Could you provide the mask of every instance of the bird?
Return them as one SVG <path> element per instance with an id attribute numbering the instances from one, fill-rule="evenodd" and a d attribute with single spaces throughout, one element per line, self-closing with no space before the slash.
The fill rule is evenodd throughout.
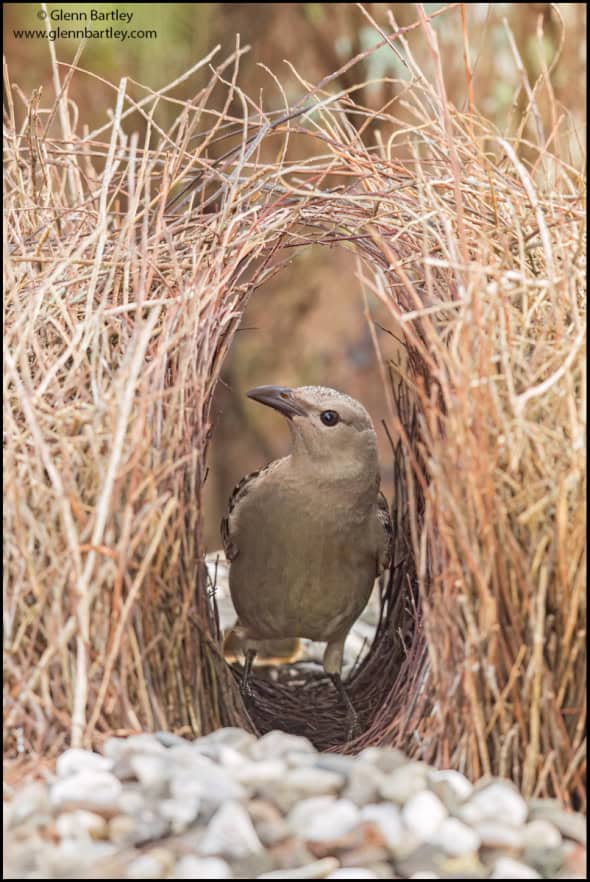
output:
<path id="1" fill-rule="evenodd" d="M 258 648 L 270 641 L 305 638 L 326 643 L 322 664 L 346 708 L 349 738 L 359 731 L 358 716 L 341 678 L 344 646 L 347 635 L 368 602 L 375 580 L 390 566 L 392 553 L 392 525 L 388 505 L 380 487 L 376 432 L 369 413 L 361 403 L 345 393 L 323 386 L 290 387 L 266 384 L 246 392 L 248 397 L 279 412 L 287 421 L 292 439 L 291 453 L 242 478 L 232 492 L 221 526 L 222 543 L 229 565 L 229 589 L 238 618 L 234 628 L 246 655 L 240 687 L 244 696 L 251 696 L 250 673 Z"/>

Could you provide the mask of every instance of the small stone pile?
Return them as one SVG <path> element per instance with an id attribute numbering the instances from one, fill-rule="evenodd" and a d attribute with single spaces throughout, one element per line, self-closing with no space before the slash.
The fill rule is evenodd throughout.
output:
<path id="1" fill-rule="evenodd" d="M 355 757 L 317 752 L 307 739 L 275 731 L 258 738 L 239 729 L 225 728 L 191 742 L 167 733 L 107 739 L 103 755 L 75 749 L 66 750 L 57 760 L 56 774 L 47 781 L 28 784 L 9 795 L 4 814 L 4 878 L 254 879 L 477 878 L 585 878 L 586 819 L 562 809 L 554 800 L 525 800 L 509 782 L 490 778 L 473 785 L 458 771 L 438 771 L 389 748 L 368 748 Z"/>

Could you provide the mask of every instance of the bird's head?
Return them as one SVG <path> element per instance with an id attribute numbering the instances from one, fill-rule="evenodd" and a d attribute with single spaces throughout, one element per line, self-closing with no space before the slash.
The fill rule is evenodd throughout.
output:
<path id="1" fill-rule="evenodd" d="M 260 386 L 246 393 L 252 399 L 275 409 L 288 419 L 293 438 L 292 456 L 327 478 L 331 475 L 352 479 L 357 475 L 369 472 L 378 475 L 376 435 L 371 418 L 364 406 L 350 396 L 330 388 L 314 386 L 291 388 L 279 386 Z"/>

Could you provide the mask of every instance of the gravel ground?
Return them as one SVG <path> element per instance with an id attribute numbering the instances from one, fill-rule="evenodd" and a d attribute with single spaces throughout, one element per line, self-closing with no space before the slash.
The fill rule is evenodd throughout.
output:
<path id="1" fill-rule="evenodd" d="M 103 755 L 71 748 L 59 756 L 55 773 L 47 781 L 23 785 L 8 795 L 4 815 L 4 878 L 258 879 L 471 878 L 586 878 L 586 822 L 583 816 L 567 812 L 552 800 L 524 800 L 509 781 L 489 778 L 474 785 L 457 771 L 437 771 L 392 749 L 369 748 L 356 757 L 317 752 L 306 739 L 275 731 L 258 738 L 237 728 L 225 728 L 191 742 L 169 733 L 146 734 L 106 740 Z"/>

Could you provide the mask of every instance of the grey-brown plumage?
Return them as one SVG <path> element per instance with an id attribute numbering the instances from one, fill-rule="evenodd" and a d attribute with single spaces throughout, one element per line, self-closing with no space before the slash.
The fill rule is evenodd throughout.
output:
<path id="1" fill-rule="evenodd" d="M 327 643 L 323 664 L 346 702 L 353 722 L 357 718 L 340 680 L 344 642 L 349 631 L 367 603 L 376 577 L 389 565 L 391 556 L 391 523 L 386 501 L 380 491 L 376 436 L 370 416 L 360 402 L 332 389 L 311 386 L 293 389 L 268 385 L 248 392 L 250 398 L 274 408 L 287 417 L 293 442 L 291 454 L 243 478 L 234 490 L 221 529 L 226 556 L 230 562 L 230 593 L 239 618 L 235 630 L 242 636 L 247 653 L 243 685 L 247 690 L 248 676 L 259 640 L 305 637 Z"/>

